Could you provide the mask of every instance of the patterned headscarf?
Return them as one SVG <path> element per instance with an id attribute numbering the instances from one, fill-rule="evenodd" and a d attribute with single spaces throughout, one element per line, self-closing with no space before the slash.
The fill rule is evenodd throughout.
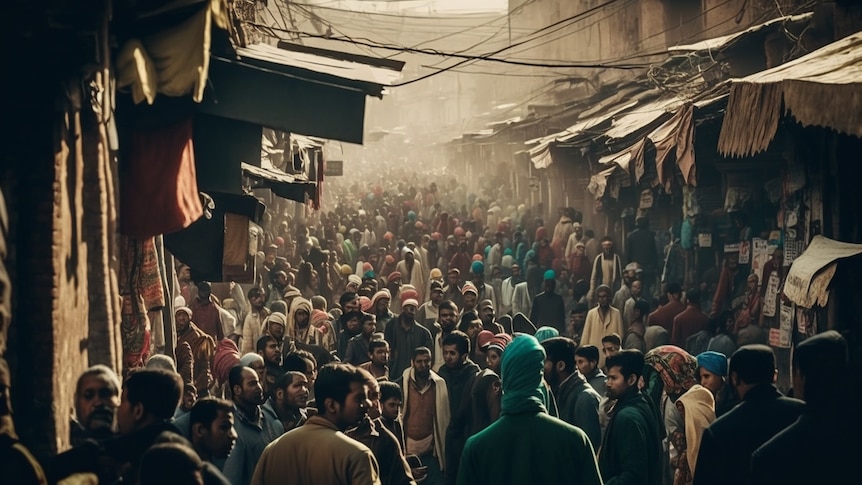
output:
<path id="1" fill-rule="evenodd" d="M 679 347 L 668 345 L 655 348 L 645 355 L 645 364 L 653 368 L 661 378 L 663 389 L 671 399 L 674 402 L 697 382 L 697 359 Z"/>

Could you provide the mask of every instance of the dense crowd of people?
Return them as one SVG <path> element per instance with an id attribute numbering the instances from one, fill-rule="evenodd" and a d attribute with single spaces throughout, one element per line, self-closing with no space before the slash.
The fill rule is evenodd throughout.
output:
<path id="1" fill-rule="evenodd" d="M 776 356 L 766 342 L 761 306 L 764 298 L 776 298 L 751 279 L 732 251 L 704 282 L 687 289 L 676 237 L 654 234 L 642 216 L 620 252 L 614 239 L 582 226 L 582 213 L 563 207 L 555 224 L 546 226 L 538 211 L 511 203 L 492 177 L 478 197 L 459 185 L 448 191 L 432 183 L 420 188 L 405 177 L 370 187 L 340 185 L 330 196 L 338 205 L 302 220 L 270 213 L 256 235 L 260 245 L 256 282 L 217 284 L 195 280 L 193 267 L 177 265 L 178 294 L 173 307 L 177 337 L 172 356 L 156 354 L 121 379 L 110 367 L 94 366 L 79 377 L 71 429 L 72 448 L 44 466 L 50 483 L 86 475 L 104 483 L 336 484 L 629 483 L 657 485 L 830 482 L 848 469 L 850 451 L 821 447 L 807 463 L 782 464 L 794 447 L 845 439 L 846 427 L 837 424 L 835 388 L 848 365 L 847 342 L 833 331 L 803 341 L 794 352 L 793 399 L 776 389 Z M 767 271 L 783 271 L 778 249 Z"/>

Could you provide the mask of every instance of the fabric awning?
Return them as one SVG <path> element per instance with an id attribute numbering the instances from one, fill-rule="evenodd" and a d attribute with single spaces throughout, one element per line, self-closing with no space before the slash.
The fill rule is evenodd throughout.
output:
<path id="1" fill-rule="evenodd" d="M 788 113 L 804 126 L 820 126 L 830 128 L 842 133 L 862 137 L 862 33 L 856 33 L 819 49 L 788 63 L 739 79 L 733 80 L 727 108 L 718 143 L 719 152 L 728 156 L 747 156 L 766 150 L 776 133 L 782 116 Z"/>
<path id="2" fill-rule="evenodd" d="M 814 237 L 807 249 L 792 263 L 785 282 L 783 293 L 794 303 L 805 308 L 810 308 L 816 305 L 823 307 L 828 303 L 828 287 L 835 272 L 839 261 L 862 254 L 862 244 L 854 244 L 833 240 L 820 235 Z"/>
<path id="3" fill-rule="evenodd" d="M 296 52 L 273 46 L 259 44 L 237 49 L 237 58 L 211 56 L 208 91 L 198 109 L 205 114 L 243 121 L 287 132 L 361 144 L 363 140 L 366 96 L 381 97 L 386 87 L 399 77 L 403 63 L 393 63 L 354 55 L 349 60 L 333 58 L 337 55 L 331 51 L 303 48 L 309 52 Z"/>
<path id="4" fill-rule="evenodd" d="M 269 188 L 276 195 L 280 197 L 301 203 L 305 203 L 308 199 L 313 198 L 316 187 L 316 183 L 308 180 L 304 177 L 288 174 L 271 167 L 257 167 L 243 162 L 241 165 L 244 177 L 255 181 L 253 188 Z"/>

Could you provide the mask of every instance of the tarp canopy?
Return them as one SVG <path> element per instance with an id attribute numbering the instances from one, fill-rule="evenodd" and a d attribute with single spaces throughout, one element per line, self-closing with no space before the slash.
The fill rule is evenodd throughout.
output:
<path id="1" fill-rule="evenodd" d="M 306 177 L 288 174 L 271 167 L 256 167 L 246 163 L 241 164 L 244 176 L 256 182 L 253 188 L 269 188 L 276 195 L 280 197 L 301 203 L 305 203 L 308 199 L 313 197 L 316 186 L 315 182 L 309 181 Z"/>
<path id="2" fill-rule="evenodd" d="M 862 254 L 862 244 L 854 244 L 833 240 L 820 235 L 814 237 L 807 249 L 793 262 L 787 276 L 783 291 L 789 300 L 801 307 L 810 308 L 816 305 L 823 307 L 828 303 L 828 287 L 840 261 L 849 258 Z"/>
<path id="3" fill-rule="evenodd" d="M 766 150 L 776 133 L 782 116 L 788 113 L 804 126 L 820 126 L 830 128 L 842 133 L 862 137 L 862 33 L 856 33 L 819 49 L 788 63 L 739 79 L 733 80 L 727 108 L 718 143 L 719 153 L 731 156 L 747 156 Z"/>
<path id="4" fill-rule="evenodd" d="M 236 57 L 211 56 L 208 91 L 198 108 L 202 112 L 210 115 L 243 121 L 287 132 L 361 144 L 363 140 L 366 96 L 382 96 L 386 87 L 399 77 L 404 63 L 336 53 L 327 50 L 304 48 L 305 52 L 297 52 L 284 48 L 261 44 L 255 44 L 248 47 L 236 49 Z"/>

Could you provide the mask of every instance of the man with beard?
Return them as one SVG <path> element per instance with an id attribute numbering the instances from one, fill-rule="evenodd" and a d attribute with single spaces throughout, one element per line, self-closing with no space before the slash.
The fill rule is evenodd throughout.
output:
<path id="1" fill-rule="evenodd" d="M 344 358 L 346 355 L 350 340 L 361 332 L 361 322 L 362 312 L 357 310 L 343 314 L 341 318 L 343 328 L 339 337 L 338 350 L 338 354 L 340 358 Z"/>
<path id="2" fill-rule="evenodd" d="M 254 485 L 281 484 L 287 480 L 296 485 L 340 483 L 380 484 L 378 464 L 370 448 L 342 433 L 357 424 L 367 415 L 368 389 L 365 376 L 356 368 L 348 364 L 330 364 L 322 367 L 315 384 L 315 394 L 317 398 L 317 414 L 309 419 L 304 425 L 285 434 L 262 454 L 255 470 L 252 482 Z"/>
<path id="3" fill-rule="evenodd" d="M 479 317 L 482 323 L 482 329 L 490 331 L 494 334 L 504 333 L 505 331 L 501 325 L 495 321 L 495 311 L 493 301 L 486 299 L 481 301 L 478 308 L 479 312 Z"/>
<path id="4" fill-rule="evenodd" d="M 431 369 L 432 358 L 430 349 L 426 347 L 419 347 L 412 351 L 411 366 L 406 368 L 396 382 L 403 388 L 403 415 L 406 451 L 407 455 L 416 455 L 427 469 L 426 483 L 430 485 L 438 485 L 443 482 L 443 475 L 446 469 L 445 439 L 450 419 L 450 411 L 448 391 L 445 381 Z"/>
<path id="5" fill-rule="evenodd" d="M 576 345 L 579 345 L 581 341 L 581 337 L 584 327 L 588 310 L 589 310 L 587 304 L 583 303 L 579 303 L 575 305 L 570 314 L 569 325 L 569 331 L 568 335 L 575 341 Z"/>
<path id="6" fill-rule="evenodd" d="M 189 307 L 179 307 L 175 313 L 175 320 L 177 336 L 177 344 L 187 343 L 192 350 L 193 360 L 193 382 L 201 397 L 208 395 L 208 391 L 213 382 L 210 367 L 215 351 L 215 344 L 211 336 L 206 333 L 191 321 L 193 313 Z"/>
<path id="7" fill-rule="evenodd" d="M 496 295 L 493 287 L 485 282 L 484 265 L 483 261 L 474 261 L 471 266 L 472 277 L 472 281 L 477 293 L 477 301 L 488 300 L 492 301 L 495 310 L 497 306 L 497 295 Z M 467 307 L 466 302 L 464 307 Z"/>
<path id="8" fill-rule="evenodd" d="M 552 270 L 547 270 L 544 275 L 542 287 L 543 292 L 537 295 L 534 299 L 530 314 L 530 319 L 537 327 L 546 326 L 554 328 L 562 335 L 565 331 L 565 306 L 563 297 L 555 292 L 556 284 L 556 273 Z"/>
<path id="9" fill-rule="evenodd" d="M 72 446 L 76 446 L 88 439 L 94 439 L 100 442 L 114 436 L 114 421 L 117 408 L 120 402 L 119 395 L 120 383 L 114 371 L 105 365 L 95 365 L 86 370 L 78 379 L 75 395 L 75 415 L 70 426 Z"/>
<path id="10" fill-rule="evenodd" d="M 369 345 L 376 328 L 375 316 L 371 314 L 363 312 L 360 321 L 360 333 L 350 339 L 343 361 L 356 366 L 363 364 L 369 361 Z"/>
<path id="11" fill-rule="evenodd" d="M 443 340 L 453 331 L 455 330 L 459 322 L 458 313 L 458 308 L 455 303 L 449 300 L 444 300 L 440 305 L 438 309 L 438 318 L 435 324 L 438 330 L 434 338 L 434 353 L 433 368 L 439 369 L 444 363 L 442 345 Z"/>
<path id="12" fill-rule="evenodd" d="M 599 458 L 599 466 L 606 483 L 636 483 L 650 485 L 662 484 L 662 448 L 658 418 L 658 414 L 648 397 L 641 393 L 638 388 L 638 382 L 641 377 L 644 366 L 644 355 L 636 350 L 626 349 L 608 359 L 607 398 L 618 401 L 612 411 Z"/>
<path id="13" fill-rule="evenodd" d="M 227 459 L 237 439 L 237 434 L 234 428 L 233 406 L 229 401 L 215 398 L 205 398 L 196 402 L 190 412 L 189 430 L 181 430 L 188 433 L 193 448 L 201 459 L 210 463 Z"/>
<path id="14" fill-rule="evenodd" d="M 446 383 L 449 399 L 449 408 L 451 419 L 446 432 L 446 460 L 448 464 L 445 475 L 445 482 L 453 485 L 457 479 L 458 462 L 469 432 L 471 390 L 475 377 L 481 370 L 479 366 L 469 359 L 471 342 L 469 337 L 465 333 L 455 330 L 445 337 L 442 342 L 442 348 L 444 363 L 437 371 Z"/>
<path id="15" fill-rule="evenodd" d="M 272 394 L 262 407 L 265 417 L 270 420 L 272 428 L 277 430 L 282 426 L 285 433 L 304 424 L 308 418 L 306 407 L 309 396 L 309 381 L 304 373 L 296 371 L 289 371 L 280 376 L 275 382 Z"/>
<path id="16" fill-rule="evenodd" d="M 511 269 L 512 275 L 508 278 L 504 279 L 501 286 L 501 301 L 500 310 L 502 314 L 508 314 L 513 315 L 513 296 L 516 285 L 524 281 L 525 280 L 521 277 L 520 266 L 517 264 L 512 264 Z"/>
<path id="17" fill-rule="evenodd" d="M 476 306 L 479 300 L 478 297 L 478 291 L 474 284 L 468 281 L 463 286 L 461 291 L 462 293 L 462 299 L 461 314 L 472 313 L 476 313 Z"/>
<path id="18" fill-rule="evenodd" d="M 462 293 L 461 274 L 459 269 L 450 267 L 450 268 L 447 274 L 447 283 L 444 289 L 443 299 L 454 302 L 457 306 L 462 306 L 463 302 L 462 297 Z"/>
<path id="19" fill-rule="evenodd" d="M 631 289 L 633 282 L 639 280 L 641 272 L 642 271 L 638 263 L 632 262 L 625 266 L 622 277 L 622 283 L 614 295 L 612 301 L 612 305 L 622 313 L 624 312 L 626 302 L 632 297 L 632 291 Z"/>
<path id="20" fill-rule="evenodd" d="M 390 353 L 389 344 L 385 340 L 372 338 L 368 347 L 368 356 L 370 361 L 363 363 L 359 367 L 373 375 L 376 379 L 383 380 L 388 380 L 390 375 L 389 373 L 388 362 Z"/>
<path id="21" fill-rule="evenodd" d="M 560 419 L 580 428 L 586 433 L 596 452 L 601 446 L 602 431 L 599 416 L 599 405 L 601 397 L 589 384 L 584 376 L 580 373 L 575 365 L 575 353 L 576 345 L 571 339 L 564 337 L 554 337 L 541 342 L 546 354 L 544 369 L 545 380 L 550 384 L 556 400 Z"/>
<path id="22" fill-rule="evenodd" d="M 368 400 L 370 404 L 367 414 L 358 425 L 347 430 L 345 434 L 368 447 L 374 455 L 379 465 L 380 480 L 383 485 L 415 485 L 410 467 L 407 462 L 397 437 L 385 427 L 381 418 L 381 401 L 380 384 L 375 377 L 366 371 L 362 371 L 366 378 L 366 384 L 368 388 Z"/>
<path id="23" fill-rule="evenodd" d="M 585 323 L 581 342 L 581 346 L 588 345 L 592 345 L 598 348 L 602 348 L 602 338 L 613 333 L 620 335 L 624 333 L 622 326 L 622 317 L 619 311 L 610 305 L 611 297 L 611 288 L 605 285 L 602 285 L 597 288 L 595 293 L 598 306 L 588 311 Z M 604 369 L 604 355 L 599 355 L 599 367 Z"/>
<path id="24" fill-rule="evenodd" d="M 410 298 L 403 302 L 401 315 L 396 319 L 391 320 L 387 325 L 385 331 L 385 339 L 390 345 L 390 375 L 398 376 L 411 366 L 411 358 L 413 350 L 419 347 L 431 348 L 432 344 L 432 339 L 429 331 L 415 321 L 415 315 L 418 308 L 417 300 Z"/>
<path id="25" fill-rule="evenodd" d="M 641 298 L 642 293 L 643 283 L 638 279 L 636 279 L 630 283 L 630 296 L 624 305 L 622 318 L 623 320 L 623 328 L 628 329 L 634 319 L 633 314 L 635 303 L 639 299 Z M 647 317 L 649 312 L 646 313 Z"/>
<path id="26" fill-rule="evenodd" d="M 235 366 L 229 373 L 229 383 L 233 397 L 234 407 L 233 411 L 236 419 L 235 427 L 238 437 L 233 450 L 227 459 L 224 466 L 224 474 L 233 485 L 245 485 L 250 483 L 257 462 L 267 445 L 281 435 L 283 430 L 274 429 L 264 417 L 261 406 L 264 402 L 264 393 L 257 373 L 249 367 Z"/>
<path id="27" fill-rule="evenodd" d="M 254 346 L 263 331 L 264 322 L 271 312 L 264 306 L 265 300 L 264 290 L 256 286 L 249 289 L 247 294 L 251 310 L 245 318 L 240 332 L 242 337 L 240 344 L 240 350 L 242 354 L 254 351 Z"/>
<path id="28" fill-rule="evenodd" d="M 615 251 L 615 247 L 613 239 L 608 236 L 601 238 L 601 254 L 597 255 L 592 262 L 592 267 L 590 281 L 590 298 L 595 297 L 599 287 L 603 285 L 609 287 L 612 296 L 614 290 L 619 289 L 622 281 L 622 276 L 623 268 L 620 257 Z"/>
<path id="29" fill-rule="evenodd" d="M 386 324 L 395 317 L 390 308 L 391 295 L 388 289 L 385 288 L 374 293 L 371 299 L 372 305 L 372 311 L 374 312 L 376 319 L 376 331 L 381 332 L 385 331 Z"/>
<path id="30" fill-rule="evenodd" d="M 417 321 L 431 332 L 432 336 L 436 336 L 437 330 L 434 324 L 438 316 L 439 306 L 443 299 L 444 293 L 441 281 L 431 281 L 429 288 L 429 300 L 420 306 L 417 312 Z"/>
<path id="31" fill-rule="evenodd" d="M 265 375 L 265 379 L 262 383 L 265 396 L 269 396 L 273 390 L 277 377 L 281 375 L 282 353 L 279 344 L 275 338 L 270 335 L 263 335 L 258 340 L 256 346 L 256 353 L 263 358 L 266 370 Z"/>
<path id="32" fill-rule="evenodd" d="M 217 299 L 211 293 L 211 284 L 206 281 L 197 282 L 198 296 L 192 300 L 189 306 L 192 312 L 196 317 L 196 322 L 200 329 L 210 336 L 215 341 L 220 341 L 225 337 L 221 323 L 220 312 L 219 313 L 220 306 Z"/>

